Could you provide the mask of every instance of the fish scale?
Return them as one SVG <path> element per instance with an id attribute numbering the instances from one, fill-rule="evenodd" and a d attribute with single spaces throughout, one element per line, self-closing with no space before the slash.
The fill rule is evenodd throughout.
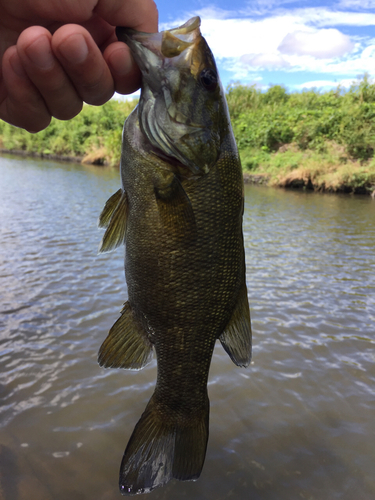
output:
<path id="1" fill-rule="evenodd" d="M 124 28 L 117 28 L 118 37 L 127 43 L 142 72 L 142 85 L 140 103 L 124 124 L 121 164 L 122 188 L 108 201 L 100 218 L 101 225 L 108 227 L 101 243 L 103 252 L 125 243 L 125 271 L 129 297 L 119 318 L 111 329 L 99 352 L 99 362 L 103 367 L 139 369 L 149 362 L 155 350 L 157 360 L 157 377 L 155 391 L 134 430 L 125 451 L 120 470 L 120 492 L 126 495 L 148 492 L 172 479 L 193 480 L 199 478 L 205 458 L 208 436 L 209 405 L 207 382 L 215 342 L 218 338 L 236 365 L 248 366 L 251 355 L 251 328 L 245 276 L 245 262 L 242 231 L 243 200 L 243 183 L 241 166 L 231 127 L 225 98 L 212 54 L 199 29 L 200 19 L 194 17 L 181 27 L 157 34 L 147 34 Z"/>

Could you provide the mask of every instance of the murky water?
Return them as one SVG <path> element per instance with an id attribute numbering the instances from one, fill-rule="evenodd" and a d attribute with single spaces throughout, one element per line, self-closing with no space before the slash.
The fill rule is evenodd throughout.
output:
<path id="1" fill-rule="evenodd" d="M 215 351 L 210 375 L 209 392 L 211 403 L 210 437 L 204 469 L 199 481 L 186 483 L 173 482 L 147 496 L 151 499 L 176 499 L 333 500 L 369 500 L 375 498 L 375 201 L 370 198 L 284 191 L 250 186 L 246 188 L 245 236 L 248 284 L 254 333 L 254 361 L 248 369 L 235 368 L 219 344 Z M 97 351 L 126 298 L 123 268 L 123 251 L 97 256 L 100 235 L 95 224 L 104 202 L 119 186 L 118 173 L 83 166 L 0 157 L 0 500 L 109 500 L 121 498 L 117 486 L 119 465 L 128 439 L 153 390 L 156 372 L 155 362 L 140 372 L 101 369 L 96 362 Z"/>

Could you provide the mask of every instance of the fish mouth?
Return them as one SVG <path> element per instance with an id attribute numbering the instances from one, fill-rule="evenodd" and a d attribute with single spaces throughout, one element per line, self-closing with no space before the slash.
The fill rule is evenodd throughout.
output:
<path id="1" fill-rule="evenodd" d="M 200 17 L 197 16 L 192 18 L 182 25 L 180 27 L 156 33 L 148 33 L 136 31 L 130 28 L 122 27 L 116 27 L 116 34 L 119 41 L 123 41 L 130 46 L 134 57 L 141 70 L 148 70 L 145 66 L 145 57 L 144 48 L 148 49 L 159 58 L 175 58 L 185 54 L 184 60 L 188 57 L 189 53 L 194 47 L 197 41 L 201 36 L 199 27 L 201 23 Z M 178 65 L 177 60 L 173 64 Z"/>
<path id="2" fill-rule="evenodd" d="M 177 28 L 163 32 L 161 47 L 161 52 L 163 56 L 169 58 L 179 56 L 184 51 L 193 45 L 200 34 L 199 28 L 201 23 L 200 18 L 197 16 L 192 18 L 183 25 Z"/>
<path id="3" fill-rule="evenodd" d="M 193 144 L 205 144 L 213 134 L 208 130 L 207 125 L 195 111 L 192 96 L 200 84 L 199 76 L 211 53 L 200 31 L 201 20 L 198 16 L 190 19 L 180 27 L 156 33 L 149 33 L 139 32 L 129 28 L 117 27 L 116 34 L 119 40 L 125 42 L 130 49 L 132 56 L 142 72 L 142 81 L 141 94 L 137 113 L 139 118 L 140 129 L 153 147 L 163 152 L 163 156 L 171 157 L 179 162 L 193 174 L 199 174 L 202 170 L 206 172 L 206 163 L 201 167 L 201 158 L 197 156 Z M 216 140 L 210 140 L 213 144 Z"/>
<path id="4" fill-rule="evenodd" d="M 197 46 L 201 38 L 200 28 L 201 20 L 199 16 L 195 16 L 179 27 L 156 33 L 150 33 L 140 32 L 130 28 L 122 27 L 116 27 L 116 34 L 119 40 L 125 42 L 131 49 L 132 55 L 137 63 L 146 79 L 148 75 L 151 77 L 153 73 L 153 68 L 164 68 L 169 65 L 178 68 L 189 67 L 193 74 L 199 70 L 197 68 L 194 72 L 194 64 L 191 64 L 193 60 L 197 60 Z M 179 112 L 172 100 L 169 90 L 166 86 L 162 85 L 161 90 L 164 96 L 166 107 L 171 119 L 177 124 L 188 125 L 196 130 L 204 127 L 190 120 L 183 113 Z M 154 76 L 153 81 L 160 79 L 160 75 Z"/>

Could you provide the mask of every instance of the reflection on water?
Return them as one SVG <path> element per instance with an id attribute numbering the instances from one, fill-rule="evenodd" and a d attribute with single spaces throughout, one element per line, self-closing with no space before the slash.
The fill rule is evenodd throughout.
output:
<path id="1" fill-rule="evenodd" d="M 211 408 L 210 437 L 205 465 L 199 482 L 184 483 L 174 482 L 148 495 L 155 499 L 202 499 L 250 498 L 256 500 L 332 499 L 365 500 L 375 497 L 375 450 L 374 421 L 375 399 L 375 296 L 374 289 L 375 203 L 370 197 L 326 195 L 247 186 L 244 225 L 248 285 L 254 329 L 254 361 L 248 369 L 236 368 L 219 345 L 215 350 L 209 381 Z M 0 158 L 0 295 L 0 500 L 109 500 L 121 498 L 117 488 L 119 464 L 128 439 L 153 390 L 156 372 L 155 362 L 140 372 L 101 369 L 96 362 L 97 351 L 126 298 L 122 251 L 98 256 L 97 249 L 101 235 L 96 229 L 97 217 L 106 199 L 119 188 L 118 173 L 79 165 Z"/>

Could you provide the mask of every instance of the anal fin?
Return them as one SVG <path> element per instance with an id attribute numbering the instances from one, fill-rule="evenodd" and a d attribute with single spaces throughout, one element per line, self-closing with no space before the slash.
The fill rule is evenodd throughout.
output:
<path id="1" fill-rule="evenodd" d="M 121 368 L 138 370 L 144 367 L 152 358 L 152 344 L 142 326 L 135 318 L 129 302 L 126 302 L 119 318 L 111 328 L 107 337 L 100 348 L 98 356 L 99 365 L 108 368 Z"/>
<path id="2" fill-rule="evenodd" d="M 99 219 L 99 226 L 104 228 L 106 224 L 108 226 L 104 235 L 99 249 L 99 253 L 110 252 L 125 242 L 127 218 L 128 212 L 128 199 L 125 191 L 121 189 L 113 195 L 107 202 Z M 117 205 L 114 207 L 117 200 Z M 121 196 L 118 195 L 120 191 Z"/>
<path id="3" fill-rule="evenodd" d="M 237 303 L 232 315 L 231 319 L 223 333 L 219 337 L 221 344 L 232 360 L 237 366 L 248 366 L 251 360 L 252 344 L 251 321 L 248 301 L 246 284 L 244 283 L 240 291 Z"/>

